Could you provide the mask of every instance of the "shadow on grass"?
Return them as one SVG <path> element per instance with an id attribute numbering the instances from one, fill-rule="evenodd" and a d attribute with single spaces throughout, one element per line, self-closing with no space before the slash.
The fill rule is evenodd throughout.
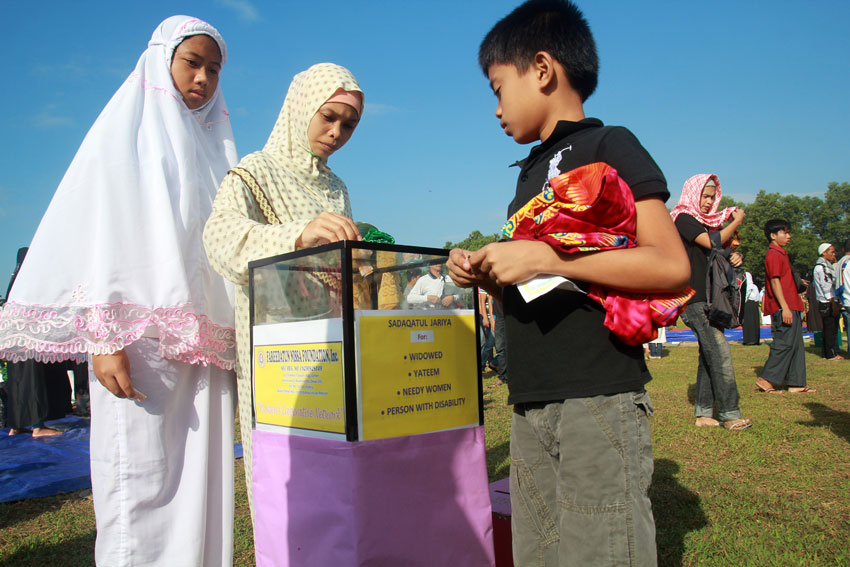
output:
<path id="1" fill-rule="evenodd" d="M 681 468 L 675 461 L 668 459 L 656 459 L 655 468 L 650 494 L 656 525 L 656 538 L 658 554 L 658 565 L 664 567 L 681 567 L 683 558 L 685 537 L 689 532 L 698 530 L 707 525 L 707 519 L 701 505 L 699 496 L 680 484 L 675 475 Z"/>
<path id="2" fill-rule="evenodd" d="M 850 443 L 850 413 L 843 411 L 835 410 L 821 403 L 813 402 L 809 402 L 802 404 L 812 413 L 812 420 L 797 422 L 801 425 L 811 427 L 825 427 L 839 437 Z"/>
<path id="3" fill-rule="evenodd" d="M 805 352 L 809 354 L 815 355 L 816 357 L 823 358 L 823 348 L 821 345 L 815 346 L 812 344 L 807 344 L 804 348 Z"/>
<path id="4" fill-rule="evenodd" d="M 35 544 L 23 547 L 15 552 L 0 559 L 0 567 L 33 567 L 56 566 L 60 565 L 64 567 L 94 567 L 94 546 L 96 531 L 93 529 L 85 535 L 59 542 L 51 545 Z"/>
<path id="5" fill-rule="evenodd" d="M 696 383 L 688 384 L 687 395 L 688 401 L 691 406 L 695 405 L 696 397 Z"/>
<path id="6" fill-rule="evenodd" d="M 88 497 L 91 493 L 90 489 L 40 498 L 30 498 L 16 501 L 0 503 L 0 530 L 13 527 L 18 524 L 28 521 L 41 515 L 46 512 L 59 510 L 66 502 Z M 4 564 L 0 563 L 0 567 Z"/>
<path id="7" fill-rule="evenodd" d="M 486 457 L 488 468 L 492 473 L 488 475 L 490 482 L 504 478 L 509 476 L 510 472 L 510 444 L 507 440 L 506 442 L 494 445 L 488 448 L 486 453 Z"/>
<path id="8" fill-rule="evenodd" d="M 0 504 L 0 530 L 11 527 L 19 523 L 25 522 L 35 517 L 37 517 L 44 512 L 44 508 L 27 504 L 25 500 Z"/>

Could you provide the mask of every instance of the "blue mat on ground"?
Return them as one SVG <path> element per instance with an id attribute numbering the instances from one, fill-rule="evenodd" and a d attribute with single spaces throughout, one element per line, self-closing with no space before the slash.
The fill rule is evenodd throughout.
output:
<path id="1" fill-rule="evenodd" d="M 89 420 L 69 415 L 64 419 L 48 422 L 49 427 L 64 431 L 62 435 L 51 437 L 33 438 L 31 434 L 8 435 L 8 428 L 0 429 L 0 502 L 14 501 L 29 498 L 41 497 L 90 488 L 91 484 L 89 462 Z"/>
<path id="2" fill-rule="evenodd" d="M 696 337 L 690 329 L 678 330 L 668 329 L 666 332 L 666 342 L 696 342 Z M 727 341 L 743 341 L 743 331 L 741 327 L 733 329 L 726 329 L 725 334 Z M 771 338 L 771 333 L 770 326 L 760 326 L 760 338 L 762 340 Z M 804 327 L 803 338 L 812 338 L 812 334 Z"/>
<path id="3" fill-rule="evenodd" d="M 70 415 L 62 419 L 46 422 L 48 426 L 63 431 L 62 435 L 34 439 L 31 434 L 8 435 L 8 428 L 0 428 L 0 503 L 49 496 L 91 488 L 89 457 L 89 442 L 90 420 Z M 234 443 L 235 458 L 242 458 L 242 447 L 240 443 Z"/>

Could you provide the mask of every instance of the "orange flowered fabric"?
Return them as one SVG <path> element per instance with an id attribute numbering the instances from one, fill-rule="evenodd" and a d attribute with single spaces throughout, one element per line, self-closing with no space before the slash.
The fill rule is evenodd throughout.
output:
<path id="1" fill-rule="evenodd" d="M 633 193 L 614 168 L 605 163 L 597 162 L 580 167 L 550 179 L 545 189 L 514 214 L 502 228 L 503 235 L 518 240 L 542 240 L 565 253 L 589 252 L 636 247 L 636 214 Z M 604 323 L 622 342 L 632 345 L 639 345 L 657 338 L 657 329 L 674 323 L 687 302 L 696 293 L 689 287 L 679 293 L 637 293 L 591 284 L 587 295 L 602 305 L 606 312 Z"/>

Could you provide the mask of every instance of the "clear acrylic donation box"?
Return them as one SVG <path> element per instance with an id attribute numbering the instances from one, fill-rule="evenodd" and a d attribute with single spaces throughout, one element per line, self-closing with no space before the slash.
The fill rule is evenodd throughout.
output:
<path id="1" fill-rule="evenodd" d="M 476 290 L 455 287 L 446 270 L 448 250 L 347 241 L 303 250 L 250 263 L 253 403 L 253 480 L 257 565 L 493 565 L 492 530 L 484 445 Z"/>

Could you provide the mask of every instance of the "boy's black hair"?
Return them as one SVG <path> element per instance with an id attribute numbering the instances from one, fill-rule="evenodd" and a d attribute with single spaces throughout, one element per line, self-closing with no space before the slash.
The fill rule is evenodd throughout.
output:
<path id="1" fill-rule="evenodd" d="M 768 242 L 772 242 L 771 234 L 775 234 L 781 230 L 785 230 L 786 232 L 790 232 L 790 223 L 783 219 L 771 219 L 765 223 L 764 228 L 764 233 L 766 238 Z"/>
<path id="2" fill-rule="evenodd" d="M 580 96 L 583 103 L 597 87 L 599 62 L 594 39 L 588 24 L 580 10 L 570 0 L 528 0 L 498 22 L 483 39 L 479 49 L 479 64 L 486 77 L 491 64 L 513 64 L 521 74 L 528 70 L 538 52 L 543 51 L 548 53 L 564 67 L 571 86 Z"/>

